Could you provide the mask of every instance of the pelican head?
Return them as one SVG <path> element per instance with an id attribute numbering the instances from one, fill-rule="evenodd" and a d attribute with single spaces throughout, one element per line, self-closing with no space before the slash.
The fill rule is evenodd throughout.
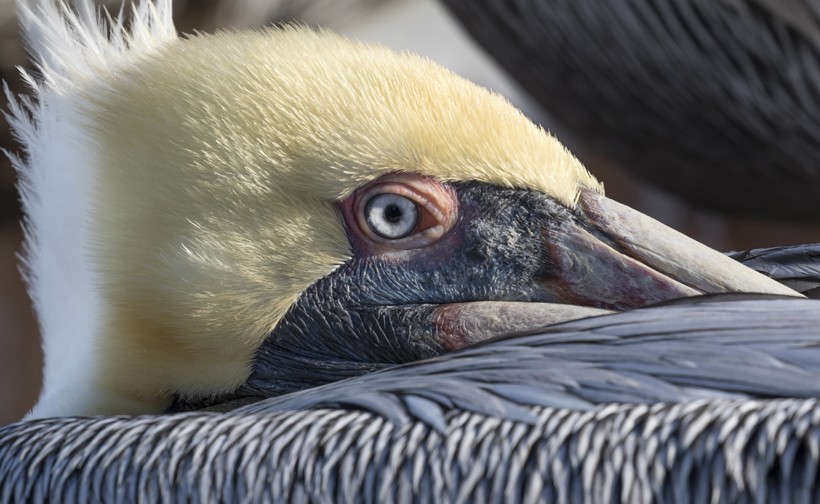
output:
<path id="1" fill-rule="evenodd" d="M 31 81 L 37 101 L 18 100 L 11 119 L 26 152 L 17 160 L 27 218 L 27 275 L 42 327 L 46 362 L 43 393 L 31 416 L 163 411 L 173 398 L 221 397 L 250 382 L 276 393 L 466 346 L 498 331 L 626 309 L 684 296 L 723 291 L 795 293 L 603 196 L 602 187 L 560 143 L 501 98 L 420 57 L 297 26 L 177 38 L 167 2 L 139 4 L 129 32 L 116 20 L 105 30 L 87 1 L 75 12 L 49 1 L 33 9 L 20 4 L 23 24 L 41 73 Z"/>

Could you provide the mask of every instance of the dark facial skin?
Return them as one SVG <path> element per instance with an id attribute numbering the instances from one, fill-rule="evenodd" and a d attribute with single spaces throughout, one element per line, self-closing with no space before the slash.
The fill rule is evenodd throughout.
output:
<path id="1" fill-rule="evenodd" d="M 734 292 L 792 292 L 739 266 L 729 259 L 595 193 L 582 190 L 577 205 L 571 210 L 542 192 L 471 182 L 445 184 L 413 174 L 365 186 L 339 206 L 353 254 L 350 260 L 306 290 L 256 352 L 248 381 L 232 394 L 196 403 L 177 403 L 173 409 L 199 408 L 228 400 L 279 395 L 371 372 L 389 366 L 424 359 L 498 336 L 541 329 L 553 323 L 602 314 L 601 309 L 619 311 L 705 293 Z M 417 189 L 441 203 L 435 221 L 447 225 L 423 228 L 423 218 L 404 242 L 373 238 L 361 211 L 371 191 L 395 194 Z M 447 231 L 420 241 L 413 238 L 436 229 Z"/>
<path id="2" fill-rule="evenodd" d="M 360 237 L 348 230 L 354 254 L 352 259 L 306 290 L 257 352 L 251 377 L 238 393 L 242 395 L 277 395 L 361 374 L 392 365 L 431 357 L 460 346 L 436 312 L 442 304 L 483 301 L 559 302 L 555 294 L 556 264 L 549 248 L 544 246 L 550 235 L 571 223 L 579 224 L 578 218 L 569 210 L 542 193 L 528 190 L 507 189 L 480 183 L 457 183 L 452 185 L 457 195 L 459 216 L 455 225 L 440 241 L 422 248 L 394 253 L 371 255 Z"/>

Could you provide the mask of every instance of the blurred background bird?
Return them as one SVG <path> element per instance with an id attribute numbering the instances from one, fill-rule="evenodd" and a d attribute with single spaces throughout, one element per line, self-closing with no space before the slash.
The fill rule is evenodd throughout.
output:
<path id="1" fill-rule="evenodd" d="M 577 141 L 578 150 L 614 161 L 645 180 L 702 209 L 731 216 L 817 224 L 820 219 L 820 207 L 815 203 L 820 195 L 820 141 L 820 115 L 817 108 L 820 86 L 817 70 L 820 23 L 816 4 L 810 1 L 728 0 L 711 1 L 627 0 L 606 1 L 528 0 L 512 2 L 445 0 L 455 16 L 488 53 Z M 759 229 L 756 236 L 766 237 L 766 230 Z"/>
<path id="2" fill-rule="evenodd" d="M 608 194 L 656 217 L 698 239 L 721 249 L 742 249 L 758 246 L 820 241 L 820 231 L 812 226 L 729 218 L 696 209 L 682 200 L 650 186 L 632 176 L 619 165 L 620 159 L 590 148 L 577 133 L 567 126 L 565 121 L 552 121 L 550 111 L 538 107 L 488 58 L 476 47 L 439 3 L 426 0 L 383 0 L 336 2 L 303 0 L 288 2 L 176 2 L 175 9 L 176 26 L 183 32 L 199 29 L 210 30 L 221 27 L 254 27 L 285 20 L 301 20 L 309 24 L 326 26 L 362 39 L 381 41 L 395 48 L 413 50 L 453 68 L 457 73 L 508 96 L 535 120 L 565 138 L 569 134 L 575 133 L 577 137 L 569 143 L 594 174 L 606 184 Z M 15 253 L 19 248 L 19 212 L 16 202 L 13 171 L 5 164 L 0 171 L 3 190 L 0 200 L 3 221 L 1 238 L 3 287 L 0 316 L 6 323 L 0 338 L 0 365 L 3 375 L 0 393 L 0 423 L 16 420 L 32 404 L 40 383 L 38 341 L 30 307 L 17 274 Z M 5 2 L 0 8 L 3 37 L 3 78 L 19 89 L 19 82 L 12 67 L 26 62 L 18 41 L 13 2 Z M 8 132 L 3 128 L 4 147 L 11 145 Z M 618 55 L 608 55 L 614 63 L 618 63 Z"/>

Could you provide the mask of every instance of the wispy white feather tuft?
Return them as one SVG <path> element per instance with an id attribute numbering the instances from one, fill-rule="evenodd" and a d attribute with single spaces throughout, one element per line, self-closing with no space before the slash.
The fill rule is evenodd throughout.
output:
<path id="1" fill-rule="evenodd" d="M 99 367 L 97 339 L 105 308 L 100 299 L 97 265 L 89 229 L 93 209 L 96 157 L 95 147 L 87 133 L 90 119 L 87 108 L 87 94 L 103 84 L 104 80 L 165 43 L 176 38 L 171 15 L 171 1 L 141 2 L 133 7 L 130 26 L 126 28 L 122 9 L 116 17 L 100 13 L 91 0 L 79 0 L 74 11 L 62 0 L 44 0 L 31 3 L 18 0 L 17 6 L 24 36 L 37 69 L 36 75 L 21 71 L 23 79 L 29 84 L 32 96 L 12 96 L 6 85 L 10 111 L 8 117 L 12 130 L 22 147 L 22 155 L 8 155 L 20 176 L 19 188 L 25 216 L 25 238 L 23 265 L 33 303 L 38 314 L 46 359 L 43 392 L 31 415 L 36 417 L 60 414 L 69 405 L 98 402 L 101 398 L 79 397 L 87 387 L 77 386 L 91 380 Z"/>

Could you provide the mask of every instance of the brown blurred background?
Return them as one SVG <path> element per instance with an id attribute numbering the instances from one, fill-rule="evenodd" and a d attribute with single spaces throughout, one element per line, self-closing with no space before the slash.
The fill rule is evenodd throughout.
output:
<path id="1" fill-rule="evenodd" d="M 175 19 L 179 31 L 212 30 L 225 27 L 250 28 L 285 20 L 300 20 L 312 25 L 325 26 L 357 38 L 380 42 L 397 49 L 406 49 L 426 55 L 463 76 L 501 93 L 573 148 L 573 140 L 552 125 L 547 114 L 536 108 L 466 36 L 434 0 L 175 0 Z M 17 272 L 17 254 L 20 248 L 21 232 L 19 222 L 21 216 L 14 187 L 16 176 L 6 159 L 2 156 L 0 167 L 0 425 L 19 419 L 33 404 L 40 386 L 41 360 L 37 327 L 23 284 Z M 591 171 L 604 181 L 609 196 L 628 204 L 720 250 L 731 250 L 794 243 L 820 242 L 820 227 L 724 218 L 688 207 L 685 203 L 637 180 L 595 153 L 574 150 Z M 14 66 L 27 64 L 18 36 L 13 0 L 0 0 L 0 77 L 16 91 L 23 91 Z M 0 119 L 0 148 L 17 150 L 4 119 Z M 121 2 L 110 0 L 104 3 L 115 7 Z"/>

